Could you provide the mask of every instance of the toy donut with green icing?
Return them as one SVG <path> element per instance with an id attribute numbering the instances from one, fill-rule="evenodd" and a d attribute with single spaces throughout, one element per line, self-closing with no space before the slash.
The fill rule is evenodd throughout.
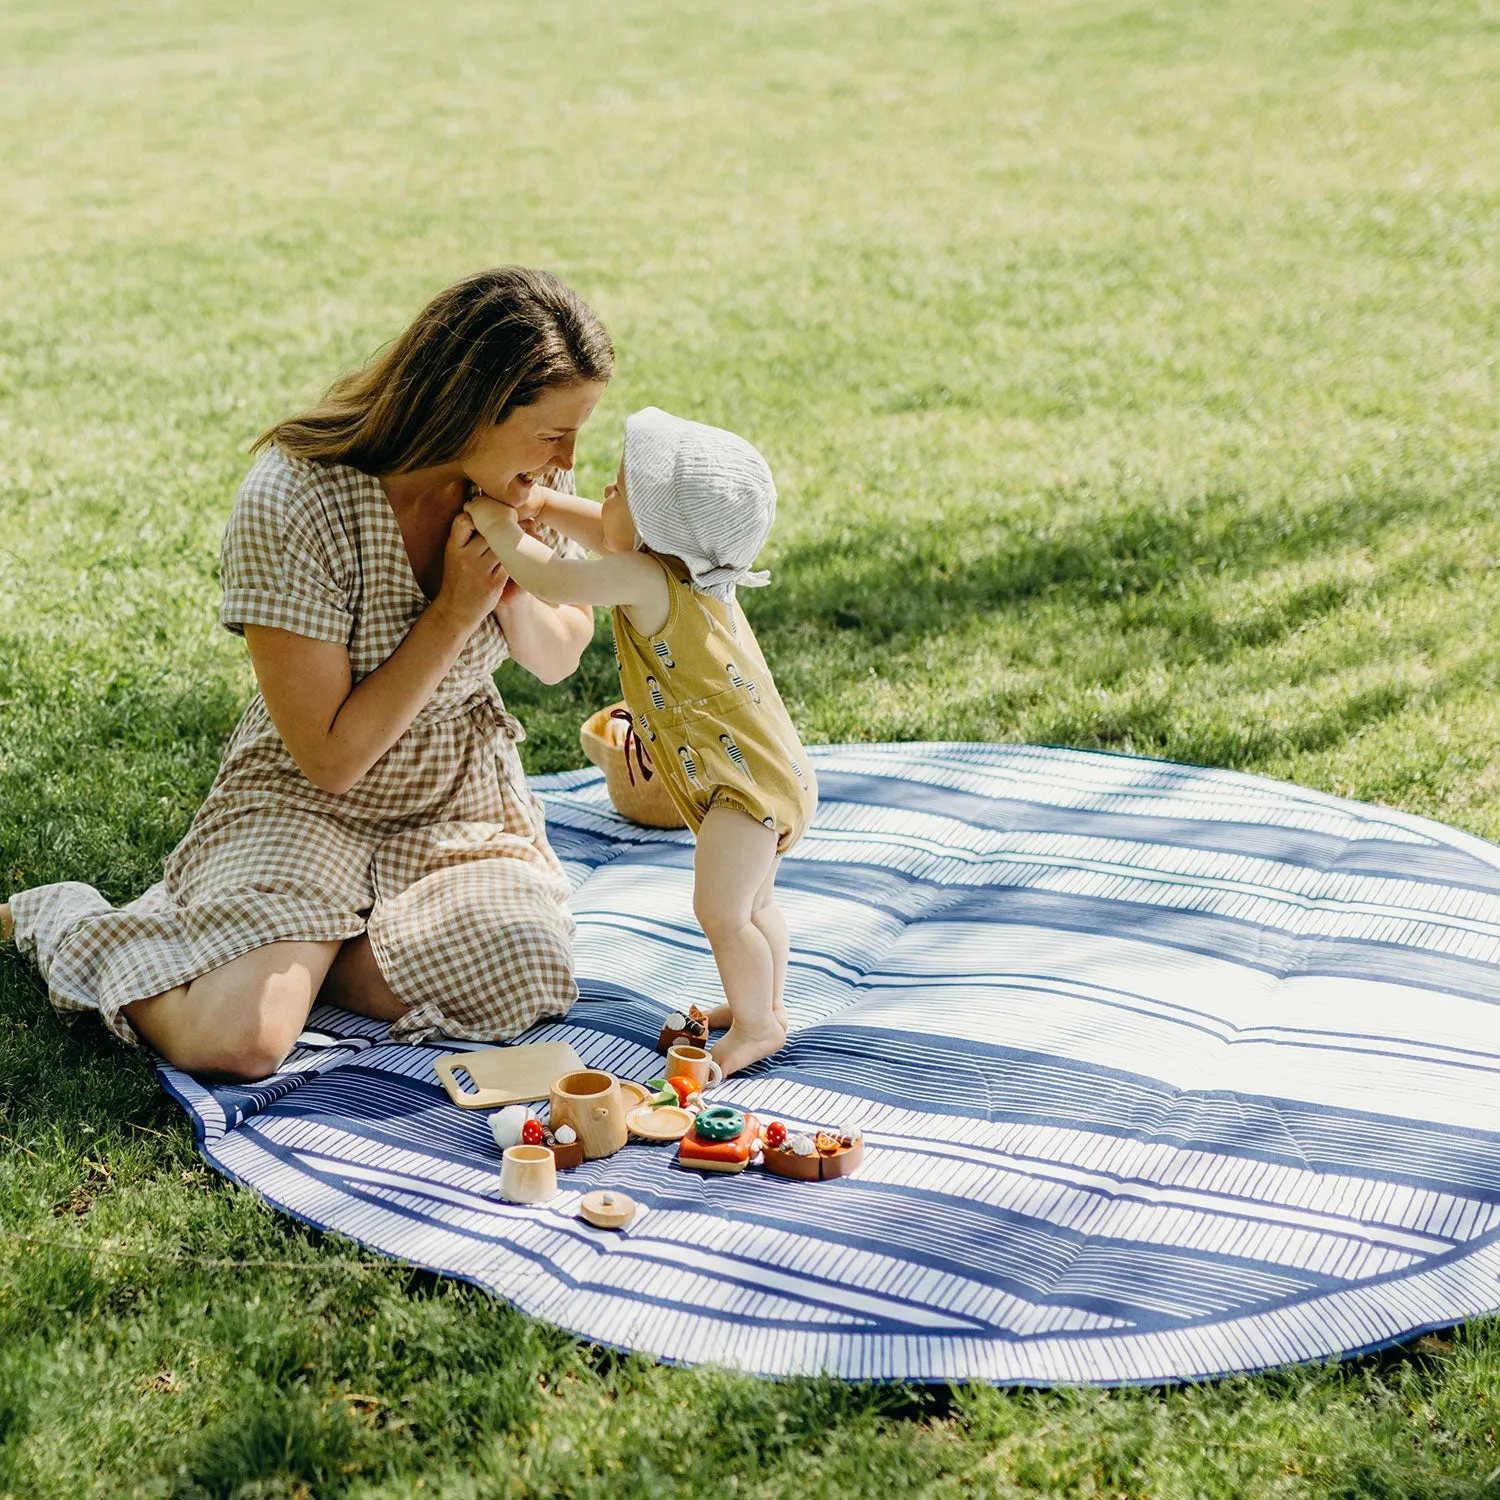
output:
<path id="1" fill-rule="evenodd" d="M 706 1172 L 738 1173 L 745 1169 L 759 1143 L 760 1125 L 756 1116 L 727 1105 L 714 1105 L 698 1113 L 692 1128 L 679 1143 L 677 1160 L 680 1166 Z"/>

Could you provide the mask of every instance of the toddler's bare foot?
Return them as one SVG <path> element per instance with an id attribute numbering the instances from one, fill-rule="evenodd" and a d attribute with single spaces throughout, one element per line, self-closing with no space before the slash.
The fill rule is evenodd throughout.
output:
<path id="1" fill-rule="evenodd" d="M 734 1023 L 724 1037 L 713 1047 L 711 1055 L 726 1077 L 780 1050 L 786 1039 L 786 1030 L 773 1015 L 767 1017 L 762 1025 L 754 1026 L 742 1020 Z"/>
<path id="2" fill-rule="evenodd" d="M 732 1027 L 734 1018 L 730 1006 L 726 1003 L 718 1006 L 707 1013 L 707 1023 L 711 1029 L 720 1029 Z M 773 1013 L 784 1032 L 790 1027 L 784 1002 L 778 1000 L 773 1005 Z"/>
<path id="3" fill-rule="evenodd" d="M 0 903 L 0 942 L 7 942 L 11 940 L 14 930 L 14 921 L 9 903 Z"/>

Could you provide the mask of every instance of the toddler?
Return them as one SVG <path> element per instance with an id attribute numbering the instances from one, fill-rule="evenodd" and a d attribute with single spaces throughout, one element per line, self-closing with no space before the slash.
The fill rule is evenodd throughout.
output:
<path id="1" fill-rule="evenodd" d="M 801 837 L 816 806 L 817 791 L 807 758 L 735 595 L 736 585 L 764 586 L 769 575 L 750 570 L 774 519 L 776 493 L 769 469 L 755 448 L 734 434 L 648 408 L 628 418 L 622 460 L 602 505 L 520 481 L 503 503 L 481 494 L 466 507 L 475 525 L 519 586 L 552 604 L 613 605 L 613 628 L 623 696 L 651 762 L 696 838 L 693 908 L 714 953 L 727 1003 L 710 1013 L 710 1024 L 730 1027 L 712 1053 L 726 1076 L 780 1049 L 787 1036 L 783 992 L 788 953 L 787 927 L 773 895 L 778 859 Z M 540 521 L 599 555 L 588 560 L 560 558 L 522 530 L 522 521 Z"/>

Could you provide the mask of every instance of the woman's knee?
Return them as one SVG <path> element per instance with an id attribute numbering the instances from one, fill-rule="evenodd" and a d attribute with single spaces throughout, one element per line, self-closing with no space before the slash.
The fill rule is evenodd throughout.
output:
<path id="1" fill-rule="evenodd" d="M 255 950 L 177 989 L 125 1008 L 125 1015 L 137 1032 L 173 1066 L 198 1076 L 249 1082 L 265 1078 L 277 1072 L 299 1037 L 319 986 L 338 948 L 338 943 L 283 943 Z"/>

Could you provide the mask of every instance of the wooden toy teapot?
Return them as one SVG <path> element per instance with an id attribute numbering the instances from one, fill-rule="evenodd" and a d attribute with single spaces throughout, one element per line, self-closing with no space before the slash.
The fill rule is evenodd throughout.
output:
<path id="1" fill-rule="evenodd" d="M 619 1080 L 607 1072 L 586 1069 L 566 1074 L 555 1080 L 550 1089 L 550 1119 L 553 1130 L 564 1124 L 573 1127 L 586 1159 L 595 1159 L 612 1155 L 623 1147 L 627 1140 L 626 1106 Z"/>

